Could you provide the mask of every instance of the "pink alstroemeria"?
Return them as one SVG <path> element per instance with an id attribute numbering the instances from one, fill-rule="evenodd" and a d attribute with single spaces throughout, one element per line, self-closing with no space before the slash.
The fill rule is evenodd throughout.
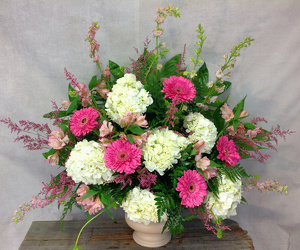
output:
<path id="1" fill-rule="evenodd" d="M 107 99 L 107 94 L 111 91 L 107 88 L 106 83 L 104 79 L 102 80 L 98 83 L 96 84 L 95 88 L 97 88 L 96 90 L 100 95 L 102 98 Z"/>
<path id="2" fill-rule="evenodd" d="M 227 132 L 228 130 L 230 136 L 233 136 L 237 134 L 244 134 L 245 130 L 245 128 L 243 124 L 241 122 L 237 127 L 237 129 L 235 133 L 234 128 L 233 126 L 229 126 L 227 129 Z"/>
<path id="3" fill-rule="evenodd" d="M 198 154 L 195 158 L 196 162 L 196 166 L 201 169 L 203 170 L 207 168 L 210 164 L 210 161 L 206 156 L 202 158 L 201 154 Z"/>
<path id="4" fill-rule="evenodd" d="M 141 127 L 148 127 L 148 123 L 146 119 L 144 118 L 147 116 L 142 116 L 141 114 L 137 114 L 130 112 L 126 112 L 126 113 L 123 118 L 119 119 L 119 123 L 121 127 L 128 127 L 132 125 L 137 125 Z"/>
<path id="5" fill-rule="evenodd" d="M 100 128 L 100 137 L 104 137 L 112 133 L 113 131 L 113 126 L 111 122 L 108 123 L 107 120 L 104 120 L 104 121 L 101 127 Z"/>
<path id="6" fill-rule="evenodd" d="M 249 115 L 247 111 L 246 110 L 242 110 L 239 116 L 239 118 L 243 118 L 248 116 Z"/>
<path id="7" fill-rule="evenodd" d="M 252 129 L 247 130 L 246 136 L 251 137 L 251 138 L 257 136 L 257 134 L 261 132 L 261 128 L 256 127 L 255 129 L 251 130 Z"/>
<path id="8" fill-rule="evenodd" d="M 56 131 L 51 131 L 51 132 L 48 138 L 48 145 L 53 148 L 56 149 L 60 149 L 64 147 L 69 141 L 68 135 L 65 135 L 63 131 L 59 126 Z"/>
<path id="9" fill-rule="evenodd" d="M 217 167 L 210 167 L 210 161 L 206 156 L 202 158 L 201 154 L 198 154 L 195 158 L 196 162 L 196 166 L 201 169 L 204 173 L 207 179 L 211 179 L 211 178 L 216 176 Z"/>
<path id="10" fill-rule="evenodd" d="M 62 106 L 68 108 L 71 104 L 72 102 L 71 101 L 63 100 L 62 102 Z"/>
<path id="11" fill-rule="evenodd" d="M 106 149 L 112 141 L 105 137 L 102 138 L 97 141 L 100 142 L 100 145 L 103 151 L 104 150 L 105 152 Z"/>
<path id="12" fill-rule="evenodd" d="M 150 130 L 146 132 L 141 134 L 135 135 L 131 135 L 132 139 L 133 137 L 134 142 L 137 146 L 141 148 L 142 147 L 146 144 L 148 136 L 152 133 L 151 132 Z"/>
<path id="13" fill-rule="evenodd" d="M 45 161 L 47 162 L 52 166 L 57 165 L 59 162 L 59 151 L 57 151 L 52 155 L 48 156 L 47 160 Z"/>
<path id="14" fill-rule="evenodd" d="M 134 121 L 136 117 L 136 114 L 135 114 L 131 112 L 126 112 L 124 116 L 123 117 L 119 119 L 119 123 L 121 127 L 128 127 L 133 124 Z"/>
<path id="15" fill-rule="evenodd" d="M 148 127 L 148 123 L 146 119 L 145 120 L 146 116 L 147 115 L 142 116 L 141 114 L 136 114 L 135 123 L 134 121 L 133 125 L 137 125 L 141 127 L 147 128 Z"/>
<path id="16" fill-rule="evenodd" d="M 83 197 L 90 189 L 87 185 L 84 184 L 80 185 L 80 186 L 77 190 L 77 194 L 81 197 Z"/>
<path id="17" fill-rule="evenodd" d="M 108 67 L 106 67 L 104 71 L 103 69 L 103 73 L 102 71 L 104 77 L 106 77 L 110 75 L 111 73 L 110 72 L 110 68 Z"/>
<path id="18" fill-rule="evenodd" d="M 93 196 L 91 196 L 85 199 L 82 199 L 83 197 L 90 189 L 87 185 L 83 184 L 78 188 L 77 193 L 77 195 L 80 197 L 76 197 L 76 200 L 79 205 L 83 205 L 86 211 L 91 215 L 95 214 L 103 208 L 104 208 L 104 206 L 100 199 L 98 195 L 95 199 Z"/>
<path id="19" fill-rule="evenodd" d="M 226 122 L 227 122 L 234 118 L 234 114 L 233 112 L 226 103 L 221 107 L 221 111 L 222 117 L 225 121 Z"/>
<path id="20" fill-rule="evenodd" d="M 197 150 L 198 154 L 200 154 L 202 149 L 206 147 L 206 145 L 203 139 L 201 138 L 200 138 L 197 143 L 194 144 L 193 147 L 194 148 Z"/>
<path id="21" fill-rule="evenodd" d="M 83 107 L 87 107 L 88 105 L 92 105 L 91 92 L 86 86 L 86 85 L 82 83 L 78 83 L 75 87 L 75 89 L 79 95 L 81 100 L 82 104 Z"/>

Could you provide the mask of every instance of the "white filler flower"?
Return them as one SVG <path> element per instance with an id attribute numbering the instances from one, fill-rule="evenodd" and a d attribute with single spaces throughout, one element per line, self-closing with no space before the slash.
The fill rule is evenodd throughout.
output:
<path id="1" fill-rule="evenodd" d="M 135 187 L 135 188 L 128 192 L 126 200 L 123 201 L 121 206 L 127 214 L 128 218 L 133 221 L 147 225 L 151 222 L 155 222 L 154 223 L 158 222 L 157 209 L 156 205 L 155 204 L 155 197 L 151 192 L 146 189 L 142 189 L 139 187 Z M 162 220 L 167 220 L 167 218 L 166 213 L 163 217 L 162 215 Z"/>
<path id="2" fill-rule="evenodd" d="M 212 212 L 215 217 L 224 219 L 228 218 L 237 214 L 236 212 L 236 208 L 238 204 L 239 204 L 241 200 L 242 186 L 242 181 L 240 180 L 233 182 L 225 175 L 222 174 L 222 176 L 218 177 L 219 187 L 219 200 L 212 192 L 208 192 L 207 196 L 204 202 L 207 204 L 207 208 Z"/>
<path id="3" fill-rule="evenodd" d="M 153 100 L 149 93 L 144 89 L 140 81 L 136 81 L 136 76 L 132 74 L 125 74 L 122 78 L 118 79 L 116 84 L 113 87 L 111 92 L 107 94 L 107 100 L 105 105 L 107 114 L 114 122 L 119 123 L 119 119 L 124 117 L 124 115 L 128 112 L 139 114 L 146 113 L 147 107 L 153 103 Z"/>
<path id="4" fill-rule="evenodd" d="M 202 114 L 198 113 L 190 113 L 184 118 L 184 122 L 183 126 L 186 128 L 186 132 L 193 132 L 192 134 L 188 136 L 189 141 L 192 143 L 199 140 L 199 139 L 203 139 L 205 141 L 206 147 L 202 149 L 202 153 L 211 153 L 211 149 L 214 147 L 216 139 L 217 139 L 217 130 L 213 122 L 203 116 Z"/>
<path id="5" fill-rule="evenodd" d="M 146 168 L 151 172 L 155 170 L 162 176 L 166 170 L 172 168 L 173 164 L 176 164 L 181 157 L 181 151 L 185 149 L 189 143 L 188 139 L 175 133 L 167 128 L 164 128 L 159 130 L 155 128 L 149 136 L 145 145 L 142 149 L 142 154 L 144 157 L 144 163 Z"/>
<path id="6" fill-rule="evenodd" d="M 74 148 L 71 152 L 70 156 L 66 163 L 67 172 L 70 177 L 77 183 L 82 182 L 86 184 L 102 184 L 106 181 L 113 179 L 112 175 L 114 172 L 105 166 L 104 157 L 104 152 L 98 142 L 92 141 L 83 140 L 83 141 L 77 143 Z"/>

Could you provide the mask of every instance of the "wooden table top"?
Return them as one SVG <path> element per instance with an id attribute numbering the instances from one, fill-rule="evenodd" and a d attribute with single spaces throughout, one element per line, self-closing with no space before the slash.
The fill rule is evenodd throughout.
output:
<path id="1" fill-rule="evenodd" d="M 199 219 L 195 219 L 184 223 L 185 228 L 183 232 L 174 238 L 165 246 L 156 249 L 219 249 L 225 250 L 242 249 L 254 249 L 252 240 L 245 230 L 239 227 L 238 223 L 232 220 L 226 220 L 226 225 L 230 227 L 231 231 L 225 230 L 223 236 L 220 240 L 211 232 L 207 231 L 202 223 Z M 71 249 L 74 245 L 79 231 L 86 221 L 80 220 L 64 221 L 64 232 L 60 230 L 60 221 L 34 221 L 28 231 L 19 249 L 20 250 L 33 250 L 37 249 L 50 250 L 63 250 Z M 150 249 L 142 247 L 135 243 L 132 237 L 133 230 L 126 224 L 125 220 L 96 220 L 89 224 L 82 232 L 78 245 L 83 247 L 82 250 L 101 249 Z"/>

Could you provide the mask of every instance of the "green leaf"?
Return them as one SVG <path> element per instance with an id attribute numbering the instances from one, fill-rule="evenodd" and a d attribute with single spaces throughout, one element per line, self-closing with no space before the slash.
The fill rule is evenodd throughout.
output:
<path id="1" fill-rule="evenodd" d="M 177 69 L 176 64 L 180 64 L 180 62 L 181 54 L 178 54 L 173 57 L 167 62 L 164 64 L 159 74 L 160 78 L 169 77 L 174 74 Z"/>
<path id="2" fill-rule="evenodd" d="M 81 96 L 77 95 L 70 105 L 67 111 L 66 110 L 66 115 L 70 115 L 71 114 L 76 110 L 78 106 L 78 102 L 80 98 L 80 97 Z"/>
<path id="3" fill-rule="evenodd" d="M 197 92 L 197 98 L 202 98 L 202 96 L 206 96 L 207 95 L 209 90 L 206 85 L 208 81 L 209 77 L 209 73 L 205 63 L 203 63 L 203 64 L 198 70 L 196 73 L 197 74 L 192 80 L 193 83 Z"/>
<path id="4" fill-rule="evenodd" d="M 62 129 L 65 134 L 69 129 L 65 124 L 63 124 L 56 122 L 55 124 Z"/>
<path id="5" fill-rule="evenodd" d="M 220 167 L 223 165 L 220 165 L 212 160 L 210 160 L 210 165 L 208 166 L 213 167 Z"/>
<path id="6" fill-rule="evenodd" d="M 134 140 L 130 134 L 125 135 L 127 136 L 128 141 L 132 144 L 134 143 Z"/>
<path id="7" fill-rule="evenodd" d="M 96 75 L 92 77 L 89 83 L 89 87 L 88 85 L 90 91 L 91 90 L 92 90 L 98 82 L 97 77 Z"/>
<path id="8" fill-rule="evenodd" d="M 119 65 L 114 62 L 109 60 L 109 65 L 110 73 L 117 79 L 124 76 L 124 73 Z"/>
<path id="9" fill-rule="evenodd" d="M 112 214 L 105 205 L 105 209 L 108 214 L 112 220 L 113 219 L 114 219 L 113 215 Z"/>
<path id="10" fill-rule="evenodd" d="M 76 91 L 71 85 L 70 83 L 68 86 L 68 93 L 69 101 L 71 101 L 71 102 L 75 99 L 76 95 L 70 95 L 70 93 L 75 93 Z"/>
<path id="11" fill-rule="evenodd" d="M 244 104 L 246 97 L 246 95 L 234 108 L 233 110 L 234 114 L 234 119 L 236 120 L 238 119 L 241 112 L 244 108 Z"/>
<path id="12" fill-rule="evenodd" d="M 109 205 L 111 200 L 111 195 L 109 194 L 101 193 L 101 200 L 105 205 Z"/>
<path id="13" fill-rule="evenodd" d="M 52 148 L 47 152 L 43 153 L 43 155 L 45 158 L 46 159 L 50 156 L 54 154 L 56 151 L 56 150 Z"/>
<path id="14" fill-rule="evenodd" d="M 246 199 L 242 196 L 242 197 L 241 199 L 242 203 L 246 203 L 247 204 L 248 203 Z"/>
<path id="15" fill-rule="evenodd" d="M 218 132 L 222 131 L 225 125 L 225 121 L 222 117 L 221 112 L 221 108 L 224 104 L 225 103 L 227 102 L 229 96 L 227 96 L 225 100 L 221 103 L 220 104 L 216 109 L 213 114 L 213 121 L 216 127 Z"/>
<path id="16" fill-rule="evenodd" d="M 240 123 L 238 120 L 233 120 L 233 124 L 234 132 L 238 131 L 237 130 L 237 128 Z"/>
<path id="17" fill-rule="evenodd" d="M 223 84 L 225 85 L 225 89 L 224 89 L 223 93 L 231 86 L 231 82 L 227 81 L 224 81 Z M 222 94 L 221 92 L 220 94 Z"/>
<path id="18" fill-rule="evenodd" d="M 98 192 L 99 191 L 94 190 L 90 190 L 82 197 L 82 201 L 83 200 L 92 196 L 96 195 Z"/>
<path id="19" fill-rule="evenodd" d="M 61 112 L 56 113 L 58 112 L 50 112 L 48 113 L 43 115 L 44 118 L 59 117 L 59 118 L 67 116 L 67 115 L 66 111 L 59 111 Z"/>
<path id="20" fill-rule="evenodd" d="M 189 221 L 198 216 L 198 214 L 193 214 L 189 215 L 185 217 L 184 216 L 184 221 Z"/>
<path id="21" fill-rule="evenodd" d="M 246 171 L 242 166 L 238 165 L 234 166 L 236 167 L 227 167 L 223 166 L 218 170 L 220 171 L 226 175 L 231 181 L 235 182 L 241 178 L 243 177 L 248 178 L 249 178 L 249 176 L 246 172 Z"/>
<path id="22" fill-rule="evenodd" d="M 90 215 L 88 211 L 86 211 L 85 214 L 87 218 L 87 220 L 90 220 Z"/>
<path id="23" fill-rule="evenodd" d="M 130 130 L 132 133 L 137 134 L 141 134 L 146 132 L 146 131 L 142 129 L 142 128 L 137 125 L 132 125 L 127 129 Z"/>
<path id="24" fill-rule="evenodd" d="M 244 123 L 244 127 L 247 129 L 255 129 L 256 128 L 255 125 L 254 125 L 251 123 Z"/>

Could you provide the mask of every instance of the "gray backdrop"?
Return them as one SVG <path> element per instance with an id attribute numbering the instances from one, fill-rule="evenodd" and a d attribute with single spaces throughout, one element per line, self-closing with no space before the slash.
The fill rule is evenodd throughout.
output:
<path id="1" fill-rule="evenodd" d="M 232 73 L 232 86 L 229 104 L 234 105 L 247 94 L 246 107 L 251 116 L 262 116 L 268 120 L 267 128 L 278 123 L 285 129 L 297 130 L 296 134 L 284 141 L 280 140 L 278 153 L 271 152 L 272 158 L 264 165 L 252 160 L 247 160 L 243 164 L 251 174 L 256 173 L 261 175 L 264 179 L 271 178 L 289 186 L 289 196 L 275 193 L 261 194 L 257 190 L 244 194 L 249 204 L 239 206 L 237 216 L 232 218 L 248 231 L 253 240 L 256 249 L 298 249 L 300 229 L 299 210 L 299 142 L 299 104 L 300 20 L 298 16 L 300 9 L 300 1 L 240 0 L 219 1 L 199 0 L 171 1 L 180 8 L 182 15 L 181 19 L 168 18 L 163 26 L 167 30 L 161 40 L 166 42 L 171 51 L 168 57 L 182 52 L 185 42 L 187 46 L 187 59 L 192 55 L 196 40 L 196 30 L 198 23 L 202 23 L 207 37 L 202 55 L 211 73 L 210 78 L 214 80 L 214 72 L 223 61 L 221 57 L 246 36 L 250 36 L 256 40 L 251 47 L 244 49 Z M 0 0 L 0 118 L 10 117 L 15 121 L 24 119 L 42 123 L 47 121 L 41 115 L 51 110 L 51 100 L 59 102 L 67 97 L 67 82 L 64 75 L 64 66 L 77 77 L 79 82 L 87 83 L 94 74 L 98 73 L 95 65 L 89 57 L 89 52 L 84 39 L 91 21 L 98 21 L 101 27 L 96 38 L 100 44 L 100 59 L 105 65 L 109 59 L 127 67 L 130 62 L 129 57 L 136 58 L 133 47 L 143 48 L 143 42 L 148 35 L 151 40 L 156 8 L 167 5 L 169 1 L 148 0 L 132 1 L 113 0 L 109 1 L 91 0 L 86 1 L 56 0 Z M 39 192 L 42 187 L 42 181 L 48 182 L 50 174 L 58 173 L 57 168 L 46 164 L 40 152 L 28 151 L 22 147 L 22 143 L 14 143 L 15 136 L 1 123 L 0 128 L 0 166 L 1 174 L 0 249 L 18 249 L 33 220 L 59 220 L 61 212 L 55 204 L 30 212 L 18 225 L 10 221 L 14 210 L 25 201 L 30 201 L 31 197 Z M 66 219 L 80 219 L 85 218 L 84 214 L 75 208 L 72 214 Z M 116 211 L 117 218 L 123 216 L 121 211 Z"/>

